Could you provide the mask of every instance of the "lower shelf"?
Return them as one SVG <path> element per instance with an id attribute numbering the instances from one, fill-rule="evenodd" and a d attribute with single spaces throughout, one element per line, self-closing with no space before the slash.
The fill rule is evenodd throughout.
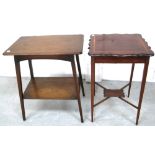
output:
<path id="1" fill-rule="evenodd" d="M 123 90 L 121 89 L 104 89 L 104 96 L 107 97 L 124 97 L 125 96 Z"/>
<path id="2" fill-rule="evenodd" d="M 31 79 L 24 93 L 24 98 L 27 99 L 61 99 L 65 100 L 70 99 L 77 99 L 77 96 L 75 87 L 75 83 L 73 77 L 38 77 L 33 79 Z"/>

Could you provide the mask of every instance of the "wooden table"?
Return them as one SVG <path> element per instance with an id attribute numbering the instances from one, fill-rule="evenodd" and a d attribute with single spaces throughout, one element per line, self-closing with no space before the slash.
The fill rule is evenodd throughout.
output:
<path id="1" fill-rule="evenodd" d="M 18 87 L 21 107 L 23 120 L 26 120 L 25 113 L 24 103 L 24 99 L 57 99 L 68 100 L 70 99 L 77 100 L 81 119 L 81 122 L 83 122 L 82 108 L 81 105 L 80 94 L 79 83 L 82 89 L 83 96 L 85 96 L 80 65 L 79 58 L 79 54 L 81 54 L 83 49 L 83 35 L 52 35 L 50 36 L 32 36 L 22 37 L 18 39 L 15 43 L 4 52 L 4 55 L 12 55 L 14 56 L 16 72 Z M 32 63 L 32 59 L 55 59 L 59 60 L 68 61 L 71 63 L 73 77 L 34 77 Z M 28 60 L 29 67 L 30 71 L 31 79 L 25 91 L 23 91 L 20 65 L 20 61 Z M 79 78 L 77 77 L 76 68 L 74 57 L 76 57 L 78 71 L 79 73 Z"/>
<path id="2" fill-rule="evenodd" d="M 124 101 L 130 105 L 137 109 L 136 126 L 138 123 L 142 102 L 143 96 L 146 80 L 149 62 L 149 58 L 154 55 L 153 51 L 151 51 L 151 49 L 148 45 L 146 41 L 144 40 L 140 34 L 101 34 L 97 35 L 91 35 L 89 45 L 89 54 L 91 57 L 91 120 L 93 123 L 93 119 L 94 107 L 105 101 L 111 97 L 117 97 Z M 129 83 L 123 87 L 119 89 L 108 89 L 96 82 L 95 81 L 95 64 L 97 63 L 132 63 L 131 73 Z M 138 103 L 138 107 L 125 98 L 125 95 L 123 90 L 127 87 L 128 87 L 128 97 L 130 96 L 130 92 L 135 63 L 143 63 L 144 65 L 143 75 L 142 80 L 140 94 Z M 95 88 L 95 84 L 104 89 L 104 99 L 95 104 L 94 103 Z"/>

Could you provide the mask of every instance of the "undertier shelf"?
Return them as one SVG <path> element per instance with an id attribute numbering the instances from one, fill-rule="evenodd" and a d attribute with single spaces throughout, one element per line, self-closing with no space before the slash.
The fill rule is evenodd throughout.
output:
<path id="1" fill-rule="evenodd" d="M 72 99 L 77 99 L 76 89 L 74 79 L 73 77 L 36 77 L 32 79 L 31 79 L 24 93 L 24 98 L 27 99 L 61 99 L 65 100 Z"/>

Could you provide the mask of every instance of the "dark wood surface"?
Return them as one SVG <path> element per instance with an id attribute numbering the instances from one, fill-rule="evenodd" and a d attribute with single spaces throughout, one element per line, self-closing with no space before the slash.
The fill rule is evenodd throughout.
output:
<path id="1" fill-rule="evenodd" d="M 48 36 L 29 36 L 21 37 L 10 47 L 2 54 L 7 55 L 45 55 L 65 55 L 76 54 L 80 54 L 82 53 L 83 45 L 83 35 L 50 35 Z"/>
<path id="2" fill-rule="evenodd" d="M 27 36 L 19 38 L 14 44 L 3 53 L 5 55 L 12 55 L 14 56 L 16 72 L 18 88 L 22 113 L 23 120 L 26 120 L 26 117 L 24 103 L 24 99 L 49 99 L 68 100 L 73 99 L 78 101 L 79 112 L 80 114 L 81 122 L 83 122 L 83 118 L 80 94 L 79 83 L 82 89 L 83 95 L 85 95 L 84 90 L 81 71 L 80 65 L 79 56 L 82 52 L 83 46 L 83 35 L 52 35 L 50 36 Z M 68 61 L 70 62 L 72 67 L 73 77 L 35 77 L 33 71 L 32 59 L 50 59 Z M 23 93 L 22 82 L 20 65 L 20 61 L 28 60 L 30 72 L 31 79 L 25 91 Z M 76 67 L 74 57 L 76 56 L 77 63 L 79 75 L 79 80 L 76 72 Z"/>
<path id="3" fill-rule="evenodd" d="M 104 96 L 107 97 L 124 97 L 124 93 L 122 89 L 104 89 Z"/>
<path id="4" fill-rule="evenodd" d="M 97 35 L 91 35 L 90 41 L 89 46 L 90 44 L 89 51 L 89 55 L 94 56 L 113 56 L 117 57 L 134 56 L 153 56 L 154 54 L 150 47 L 149 47 L 147 43 L 142 37 L 140 34 L 103 34 Z"/>
<path id="5" fill-rule="evenodd" d="M 24 98 L 27 99 L 64 99 L 77 99 L 77 94 L 76 92 L 74 79 L 71 77 L 36 77 L 32 79 L 31 79 L 24 93 Z"/>
<path id="6" fill-rule="evenodd" d="M 91 35 L 90 41 L 89 44 L 89 54 L 91 57 L 91 120 L 93 123 L 94 117 L 94 107 L 105 101 L 111 97 L 117 97 L 124 101 L 130 105 L 137 109 L 136 124 L 137 126 L 139 120 L 141 107 L 143 98 L 146 81 L 147 74 L 150 56 L 153 56 L 154 54 L 150 47 L 149 47 L 147 43 L 142 37 L 140 34 L 102 34 L 100 35 Z M 95 64 L 98 63 L 131 63 L 132 65 L 130 79 L 128 84 L 123 87 L 119 90 L 113 90 L 105 89 L 102 85 L 101 87 L 105 90 L 104 92 L 105 98 L 98 102 L 98 103 L 94 104 L 95 86 L 94 88 L 95 82 Z M 143 63 L 144 65 L 143 73 L 140 92 L 138 104 L 138 106 L 136 106 L 124 98 L 124 94 L 122 89 L 127 88 L 125 87 L 129 86 L 128 91 L 128 97 L 130 96 L 130 92 L 132 81 L 133 74 L 135 63 Z"/>

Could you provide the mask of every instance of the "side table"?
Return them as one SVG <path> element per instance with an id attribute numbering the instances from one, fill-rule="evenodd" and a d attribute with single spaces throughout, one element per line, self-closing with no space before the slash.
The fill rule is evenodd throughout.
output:
<path id="1" fill-rule="evenodd" d="M 138 123 L 142 102 L 145 86 L 150 56 L 153 56 L 154 54 L 150 47 L 149 47 L 147 43 L 142 37 L 140 34 L 98 34 L 94 35 L 91 35 L 89 45 L 89 54 L 91 57 L 91 120 L 93 123 L 94 107 L 105 101 L 111 97 L 117 97 L 124 101 L 130 105 L 137 109 L 136 126 Z M 129 83 L 123 87 L 119 89 L 108 89 L 96 82 L 95 81 L 95 64 L 98 63 L 131 63 L 132 65 L 131 73 Z M 140 63 L 144 64 L 144 67 L 142 80 L 138 106 L 135 105 L 126 99 L 123 91 L 127 86 L 128 88 L 128 97 L 130 96 L 130 92 L 135 63 Z M 104 99 L 95 104 L 94 103 L 95 88 L 95 84 L 104 89 Z"/>
<path id="2" fill-rule="evenodd" d="M 85 95 L 82 78 L 80 63 L 79 58 L 79 54 L 81 54 L 83 49 L 83 35 L 51 35 L 49 36 L 31 36 L 21 37 L 10 47 L 4 52 L 4 55 L 13 55 L 14 57 L 16 72 L 17 81 L 19 94 L 22 113 L 23 120 L 26 120 L 24 104 L 24 99 L 51 99 L 70 100 L 70 99 L 78 101 L 78 105 L 81 119 L 81 122 L 83 122 L 83 117 L 81 104 L 80 93 L 79 85 L 81 86 L 83 95 L 84 97 Z M 33 72 L 32 61 L 34 59 L 50 59 L 67 61 L 71 63 L 73 77 L 35 77 Z M 28 60 L 29 67 L 30 71 L 31 79 L 25 91 L 23 91 L 21 74 L 20 61 Z M 77 77 L 76 68 L 74 57 L 76 57 L 78 71 L 79 73 L 79 78 Z"/>

